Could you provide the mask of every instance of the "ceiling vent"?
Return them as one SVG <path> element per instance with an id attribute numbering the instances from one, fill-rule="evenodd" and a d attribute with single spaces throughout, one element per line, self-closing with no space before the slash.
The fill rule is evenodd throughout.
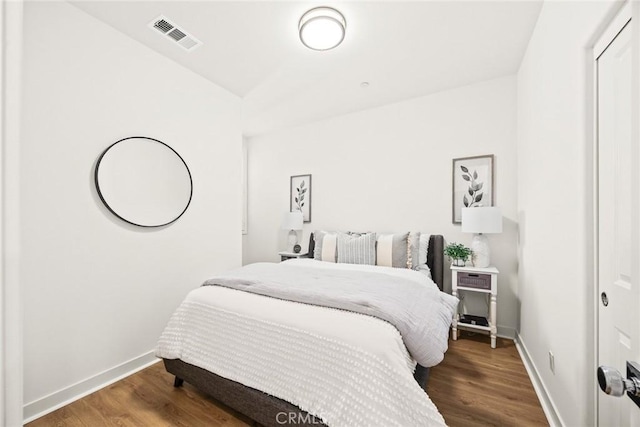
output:
<path id="1" fill-rule="evenodd" d="M 149 27 L 156 31 L 166 36 L 171 41 L 176 43 L 184 49 L 188 51 L 191 51 L 203 43 L 184 30 L 168 20 L 167 18 L 161 15 L 149 23 Z"/>

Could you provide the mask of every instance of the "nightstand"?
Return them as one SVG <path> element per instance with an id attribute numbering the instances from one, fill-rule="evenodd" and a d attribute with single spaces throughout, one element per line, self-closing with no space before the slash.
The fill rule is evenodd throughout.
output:
<path id="1" fill-rule="evenodd" d="M 281 261 L 285 261 L 289 259 L 298 258 L 307 258 L 308 252 L 300 253 L 296 253 L 284 251 L 278 253 L 281 257 Z"/>
<path id="2" fill-rule="evenodd" d="M 491 338 L 491 348 L 496 348 L 496 335 L 497 331 L 496 318 L 497 292 L 497 279 L 499 272 L 495 267 L 479 268 L 467 266 L 461 267 L 451 266 L 452 276 L 452 294 L 457 298 L 459 293 L 470 292 L 482 293 L 488 295 L 490 299 L 488 318 L 488 325 L 482 325 L 481 322 L 474 322 L 473 318 L 469 319 L 472 323 L 462 322 L 460 313 L 455 315 L 452 325 L 453 341 L 458 339 L 458 328 L 477 330 L 481 330 L 489 333 Z"/>

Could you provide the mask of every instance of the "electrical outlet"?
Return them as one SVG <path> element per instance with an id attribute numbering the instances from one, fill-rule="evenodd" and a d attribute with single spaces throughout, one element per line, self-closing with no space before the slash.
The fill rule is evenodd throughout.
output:
<path id="1" fill-rule="evenodd" d="M 555 365 L 554 356 L 552 352 L 550 350 L 548 354 L 549 356 L 549 365 L 551 372 L 555 374 Z"/>

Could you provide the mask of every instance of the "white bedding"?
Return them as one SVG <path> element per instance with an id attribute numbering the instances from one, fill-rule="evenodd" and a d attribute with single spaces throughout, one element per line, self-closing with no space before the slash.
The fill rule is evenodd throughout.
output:
<path id="1" fill-rule="evenodd" d="M 352 264 L 336 264 L 305 259 L 278 263 L 254 263 L 211 277 L 203 285 L 221 286 L 284 300 L 346 310 L 371 316 L 387 321 L 397 328 L 411 356 L 424 367 L 434 366 L 441 362 L 448 347 L 448 331 L 459 300 L 439 290 L 435 283 L 422 273 L 403 268 L 364 266 L 354 269 Z"/>
<path id="2" fill-rule="evenodd" d="M 427 395 L 413 378 L 414 362 L 407 351 L 399 333 L 391 324 L 373 317 L 346 311 L 281 300 L 217 286 L 205 286 L 192 291 L 174 314 L 158 342 L 157 357 L 182 360 L 289 402 L 320 418 L 329 426 L 411 426 L 444 425 L 444 420 Z M 324 262 L 312 260 L 292 260 L 286 262 L 307 263 L 323 269 Z M 374 271 L 382 267 L 344 265 L 344 268 Z M 388 268 L 387 274 L 407 275 L 408 270 Z"/>

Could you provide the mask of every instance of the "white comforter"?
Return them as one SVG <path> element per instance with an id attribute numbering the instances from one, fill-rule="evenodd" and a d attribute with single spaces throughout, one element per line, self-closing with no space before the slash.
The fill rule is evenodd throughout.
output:
<path id="1" fill-rule="evenodd" d="M 448 333 L 459 299 L 440 291 L 432 281 L 422 273 L 408 269 L 369 266 L 353 269 L 353 265 L 322 262 L 306 259 L 293 262 L 273 263 L 255 263 L 217 275 L 205 281 L 204 285 L 221 286 L 284 300 L 305 303 L 312 305 L 341 309 L 372 316 L 387 321 L 398 329 L 411 356 L 424 367 L 434 366 L 441 362 L 448 347 Z"/>
<path id="2" fill-rule="evenodd" d="M 192 291 L 174 314 L 158 342 L 157 357 L 182 360 L 289 402 L 320 418 L 329 426 L 411 426 L 444 425 L 444 420 L 427 395 L 412 377 L 415 363 L 409 355 L 398 331 L 391 324 L 373 317 L 341 310 L 281 300 L 217 286 L 205 286 Z M 381 267 L 342 265 L 342 268 L 376 271 Z M 325 263 L 311 260 L 289 260 L 322 268 Z M 387 274 L 406 275 L 410 271 L 388 268 Z"/>

